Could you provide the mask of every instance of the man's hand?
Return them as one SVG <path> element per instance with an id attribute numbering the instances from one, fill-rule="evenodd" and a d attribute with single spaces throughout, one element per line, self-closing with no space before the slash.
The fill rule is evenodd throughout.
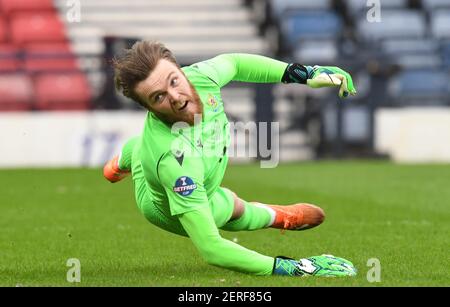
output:
<path id="1" fill-rule="evenodd" d="M 307 81 L 307 85 L 312 88 L 316 88 L 338 86 L 340 87 L 339 92 L 339 97 L 344 98 L 348 96 L 349 94 L 354 95 L 356 94 L 356 89 L 355 89 L 351 75 L 345 71 L 337 67 L 319 66 L 314 66 L 309 74 Z"/>
<path id="2" fill-rule="evenodd" d="M 351 75 L 345 71 L 337 67 L 325 66 L 306 66 L 296 63 L 291 63 L 286 68 L 281 80 L 284 83 L 295 83 L 306 84 L 310 87 L 315 88 L 339 86 L 339 96 L 342 98 L 348 97 L 348 95 L 355 95 L 356 92 Z"/>
<path id="3" fill-rule="evenodd" d="M 300 259 L 299 262 L 302 263 L 302 267 L 304 266 L 308 267 L 309 266 L 317 268 L 311 275 L 320 276 L 356 276 L 357 271 L 353 264 L 349 261 L 343 258 L 336 257 L 332 255 L 324 255 L 318 256 L 314 256 L 304 259 Z"/>
<path id="4" fill-rule="evenodd" d="M 308 258 L 296 260 L 284 257 L 276 257 L 273 272 L 274 275 L 301 276 L 306 276 L 310 275 L 317 276 L 333 277 L 338 276 L 356 276 L 357 271 L 353 264 L 348 260 L 330 255 L 322 255 L 320 256 L 313 256 Z"/>

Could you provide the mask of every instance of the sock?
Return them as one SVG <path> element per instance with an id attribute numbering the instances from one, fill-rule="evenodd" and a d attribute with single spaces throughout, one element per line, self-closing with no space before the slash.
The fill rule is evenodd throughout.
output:
<path id="1" fill-rule="evenodd" d="M 269 212 L 271 218 L 266 227 L 268 227 L 272 226 L 275 221 L 276 215 L 276 214 L 275 210 L 270 207 L 269 205 L 261 203 L 256 202 L 252 202 L 255 206 L 259 206 L 259 207 L 263 208 Z"/>
<path id="2" fill-rule="evenodd" d="M 275 217 L 274 215 L 275 213 L 272 209 L 262 204 L 256 203 L 254 204 L 243 201 L 245 208 L 243 215 L 237 219 L 227 223 L 221 229 L 229 231 L 254 230 L 266 228 L 272 224 Z"/>
<path id="3" fill-rule="evenodd" d="M 118 163 L 121 170 L 131 170 L 131 165 L 133 148 L 137 141 L 139 137 L 136 136 L 128 140 L 122 148 L 122 150 L 119 157 Z"/>

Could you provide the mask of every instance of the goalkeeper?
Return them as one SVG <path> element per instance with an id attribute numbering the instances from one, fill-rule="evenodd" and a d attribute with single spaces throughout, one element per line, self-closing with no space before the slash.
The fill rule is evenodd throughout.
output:
<path id="1" fill-rule="evenodd" d="M 120 155 L 113 158 L 104 166 L 104 177 L 114 183 L 131 173 L 135 189 L 135 196 L 139 209 L 151 223 L 170 232 L 189 237 L 201 255 L 209 264 L 256 275 L 278 275 L 301 276 L 305 275 L 328 276 L 351 276 L 357 274 L 354 266 L 347 260 L 329 255 L 314 256 L 297 260 L 281 256 L 270 257 L 245 248 L 220 236 L 219 229 L 230 231 L 255 230 L 269 227 L 291 230 L 302 230 L 314 227 L 322 223 L 324 216 L 323 210 L 316 206 L 302 203 L 284 206 L 247 202 L 228 189 L 220 186 L 224 175 L 228 160 L 226 152 L 230 142 L 229 125 L 222 102 L 220 89 L 232 80 L 262 83 L 293 83 L 306 84 L 311 87 L 339 86 L 339 95 L 343 97 L 356 93 L 350 74 L 336 67 L 303 66 L 295 63 L 289 64 L 262 56 L 247 54 L 226 54 L 186 67 L 180 68 L 170 50 L 159 42 L 139 41 L 114 61 L 116 87 L 126 96 L 131 98 L 149 111 L 141 135 L 131 139 L 124 145 Z"/>

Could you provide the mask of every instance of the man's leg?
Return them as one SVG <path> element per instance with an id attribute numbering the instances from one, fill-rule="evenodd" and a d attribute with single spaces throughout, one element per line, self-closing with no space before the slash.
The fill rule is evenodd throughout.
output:
<path id="1" fill-rule="evenodd" d="M 300 203 L 288 205 L 269 205 L 257 203 L 253 203 L 265 206 L 271 209 L 275 212 L 275 217 L 270 227 L 274 228 L 292 230 L 303 230 L 315 227 L 319 225 L 324 221 L 325 217 L 324 211 L 321 208 L 311 204 L 304 203 Z"/>
<path id="2" fill-rule="evenodd" d="M 122 148 L 121 153 L 115 156 L 105 164 L 103 171 L 104 176 L 109 182 L 113 183 L 117 182 L 128 176 L 131 172 L 132 153 L 135 145 L 139 138 L 139 135 L 128 140 Z"/>
<path id="3" fill-rule="evenodd" d="M 273 213 L 264 206 L 257 204 L 249 203 L 241 199 L 233 192 L 227 189 L 221 188 L 233 196 L 234 204 L 234 209 L 231 217 L 225 225 L 221 229 L 229 231 L 251 230 L 255 230 L 269 227 L 273 221 Z"/>
<path id="4" fill-rule="evenodd" d="M 245 201 L 241 199 L 234 193 L 230 191 L 233 195 L 234 199 L 234 209 L 232 217 L 228 223 L 221 228 L 230 231 L 253 230 L 270 227 L 279 229 L 298 230 L 308 229 L 320 225 L 323 221 L 325 216 L 322 209 L 314 205 L 302 203 L 284 206 L 264 204 L 255 202 L 251 203 Z"/>

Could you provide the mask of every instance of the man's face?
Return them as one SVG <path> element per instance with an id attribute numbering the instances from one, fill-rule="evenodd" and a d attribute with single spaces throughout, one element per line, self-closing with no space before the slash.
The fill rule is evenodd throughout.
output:
<path id="1" fill-rule="evenodd" d="M 176 122 L 182 121 L 192 125 L 194 124 L 194 114 L 202 114 L 202 105 L 199 97 L 195 90 L 182 71 L 173 63 L 164 59 L 160 59 L 155 68 L 147 78 L 136 85 L 135 91 L 146 104 L 149 110 L 153 112 L 159 119 L 170 125 Z"/>

